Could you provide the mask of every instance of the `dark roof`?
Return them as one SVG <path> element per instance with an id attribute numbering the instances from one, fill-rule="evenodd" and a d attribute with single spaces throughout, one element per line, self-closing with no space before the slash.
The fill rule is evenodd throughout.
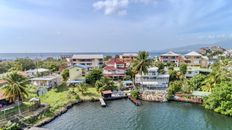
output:
<path id="1" fill-rule="evenodd" d="M 110 90 L 107 90 L 100 92 L 105 95 L 106 94 L 112 94 L 112 91 Z"/>

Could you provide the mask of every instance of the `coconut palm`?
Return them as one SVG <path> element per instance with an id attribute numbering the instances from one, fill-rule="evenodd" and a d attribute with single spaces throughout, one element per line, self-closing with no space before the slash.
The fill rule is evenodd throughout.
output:
<path id="1" fill-rule="evenodd" d="M 148 68 L 152 65 L 152 61 L 149 57 L 149 53 L 145 51 L 142 51 L 138 53 L 138 55 L 134 60 L 132 64 L 132 69 L 135 74 L 138 74 L 139 72 L 140 75 L 148 73 Z"/>
<path id="2" fill-rule="evenodd" d="M 7 76 L 2 79 L 8 83 L 4 86 L 3 90 L 4 88 L 4 94 L 8 99 L 11 102 L 15 102 L 16 100 L 21 101 L 26 97 L 24 96 L 28 96 L 28 94 L 26 90 L 26 87 L 28 83 L 28 79 L 25 77 L 21 75 L 16 72 L 12 72 L 7 75 Z"/>
<path id="3" fill-rule="evenodd" d="M 101 92 L 101 91 L 108 90 L 113 90 L 117 89 L 117 87 L 114 82 L 110 79 L 105 77 L 102 78 L 96 82 L 95 87 L 96 85 L 97 90 Z"/>

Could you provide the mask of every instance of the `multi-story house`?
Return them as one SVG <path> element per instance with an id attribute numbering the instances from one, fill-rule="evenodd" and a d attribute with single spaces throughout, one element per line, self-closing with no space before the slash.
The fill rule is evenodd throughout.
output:
<path id="1" fill-rule="evenodd" d="M 98 68 L 103 66 L 103 60 L 104 56 L 101 54 L 76 54 L 78 55 L 73 55 L 70 61 L 72 65 L 79 64 L 86 66 L 90 69 L 94 68 Z"/>
<path id="2" fill-rule="evenodd" d="M 175 63 L 178 67 L 181 61 L 182 57 L 180 54 L 175 53 L 171 51 L 165 54 L 160 55 L 160 56 L 159 58 L 161 62 L 168 63 Z"/>
<path id="3" fill-rule="evenodd" d="M 200 54 L 194 51 L 193 51 L 189 53 L 188 52 L 185 56 L 185 60 L 184 58 L 185 62 L 186 63 L 190 66 L 197 66 L 204 67 L 208 67 L 209 63 L 209 61 L 208 57 L 204 56 L 203 56 Z"/>
<path id="4" fill-rule="evenodd" d="M 136 53 L 125 53 L 119 56 L 120 58 L 121 59 L 125 62 L 127 67 L 129 67 L 131 63 L 134 59 L 134 58 L 138 56 L 138 54 Z"/>
<path id="5" fill-rule="evenodd" d="M 122 59 L 117 58 L 113 58 L 111 59 L 107 62 L 105 63 L 106 65 L 103 69 L 103 74 L 106 78 L 107 77 L 114 79 L 123 79 L 126 75 L 125 73 L 127 69 L 126 64 Z"/>
<path id="6" fill-rule="evenodd" d="M 158 73 L 158 69 L 157 67 L 153 67 L 148 69 L 148 73 L 146 74 L 137 74 L 135 78 L 135 82 L 136 84 L 140 84 L 144 89 L 166 89 L 168 87 L 169 79 L 169 75 L 167 74 L 160 74 Z"/>

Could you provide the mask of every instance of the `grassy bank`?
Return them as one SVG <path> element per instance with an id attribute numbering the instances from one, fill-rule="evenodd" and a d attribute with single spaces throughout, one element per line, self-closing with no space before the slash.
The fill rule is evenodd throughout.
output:
<path id="1" fill-rule="evenodd" d="M 77 87 L 67 87 L 66 85 L 62 85 L 60 86 L 52 89 L 44 95 L 40 96 L 41 102 L 41 103 L 45 103 L 49 105 L 50 107 L 49 111 L 46 112 L 38 117 L 37 119 L 29 123 L 38 124 L 55 116 L 61 111 L 65 108 L 65 106 L 69 104 L 78 100 L 80 100 L 89 101 L 98 99 L 100 96 L 99 92 L 97 92 L 96 88 L 89 86 L 87 86 L 87 90 L 83 93 L 79 92 Z"/>
<path id="2" fill-rule="evenodd" d="M 26 123 L 31 124 L 39 124 L 44 121 L 53 118 L 57 115 L 68 105 L 79 100 L 89 101 L 98 99 L 100 96 L 99 92 L 97 92 L 96 88 L 89 86 L 87 86 L 87 88 L 85 92 L 81 93 L 78 89 L 77 87 L 69 87 L 64 84 L 50 90 L 45 94 L 39 97 L 41 101 L 41 103 L 47 104 L 49 105 L 49 109 L 45 112 L 37 117 L 32 117 L 32 115 L 28 116 L 23 119 Z M 22 111 L 25 109 L 30 108 L 28 107 L 32 104 L 24 103 L 20 106 Z M 17 112 L 17 107 L 13 108 L 15 109 L 9 110 L 8 111 L 9 113 L 13 113 L 10 111 L 14 111 Z M 30 93 L 33 95 L 29 95 L 30 99 L 31 97 L 35 97 L 37 96 L 33 93 Z M 0 113 L 0 115 L 0 116 L 5 116 L 1 114 L 3 114 L 4 113 Z"/>

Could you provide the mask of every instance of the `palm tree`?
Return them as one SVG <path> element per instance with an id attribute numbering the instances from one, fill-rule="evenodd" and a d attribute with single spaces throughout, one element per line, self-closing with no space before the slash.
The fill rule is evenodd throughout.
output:
<path id="1" fill-rule="evenodd" d="M 78 89 L 81 93 L 82 94 L 84 94 L 87 90 L 87 85 L 85 83 L 81 83 L 77 85 Z"/>
<path id="2" fill-rule="evenodd" d="M 132 64 L 132 69 L 135 74 L 138 74 L 139 72 L 140 75 L 148 73 L 148 68 L 152 65 L 152 61 L 149 57 L 149 53 L 145 51 L 141 51 L 140 53 L 139 51 L 137 58 L 136 56 Z M 141 82 L 143 83 L 142 79 Z"/>
<path id="3" fill-rule="evenodd" d="M 11 72 L 11 73 L 7 75 L 7 76 L 2 79 L 8 83 L 3 87 L 4 91 L 4 95 L 9 98 L 7 99 L 11 102 L 15 102 L 16 100 L 21 101 L 26 97 L 24 96 L 28 96 L 28 94 L 25 88 L 26 88 L 26 87 L 28 83 L 28 79 L 25 77 L 21 75 L 16 72 Z"/>
<path id="4" fill-rule="evenodd" d="M 106 90 L 115 90 L 117 87 L 113 81 L 114 80 L 112 80 L 108 78 L 104 77 L 102 78 L 95 83 L 95 85 L 98 91 L 101 91 L 99 92 Z"/>

